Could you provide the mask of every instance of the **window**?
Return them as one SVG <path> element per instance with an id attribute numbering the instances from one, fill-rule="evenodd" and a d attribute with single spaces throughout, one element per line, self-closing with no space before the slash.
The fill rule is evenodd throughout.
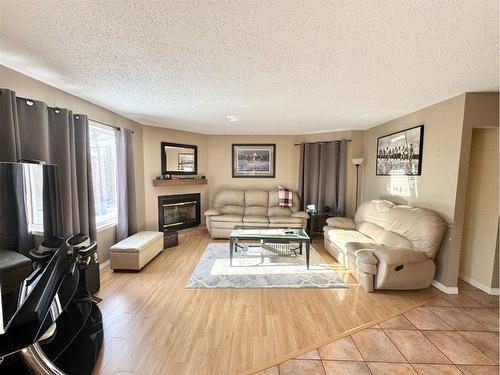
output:
<path id="1" fill-rule="evenodd" d="M 41 164 L 25 164 L 23 167 L 25 186 L 25 193 L 28 228 L 29 232 L 39 233 L 43 232 L 43 170 Z"/>
<path id="2" fill-rule="evenodd" d="M 118 208 L 117 203 L 117 178 L 116 173 L 117 169 L 116 154 L 116 146 L 114 130 L 108 126 L 91 121 L 89 121 L 89 140 L 91 157 L 93 185 L 96 215 L 96 223 L 98 228 L 107 225 L 115 224 L 117 221 Z"/>
<path id="3" fill-rule="evenodd" d="M 117 206 L 117 179 L 116 146 L 114 130 L 108 126 L 91 121 L 89 121 L 89 141 L 91 157 L 94 198 L 95 202 L 96 220 L 96 224 L 98 229 L 108 225 L 116 224 L 118 211 Z M 25 197 L 29 231 L 37 234 L 43 232 L 43 167 L 39 164 L 25 164 L 23 169 L 25 185 Z"/>

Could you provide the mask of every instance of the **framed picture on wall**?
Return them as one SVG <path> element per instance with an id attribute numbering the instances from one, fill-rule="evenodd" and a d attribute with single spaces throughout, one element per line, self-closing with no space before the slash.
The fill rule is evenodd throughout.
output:
<path id="1" fill-rule="evenodd" d="M 376 175 L 383 176 L 392 176 L 405 175 L 414 176 L 421 175 L 423 145 L 424 125 L 421 125 L 377 138 Z"/>
<path id="2" fill-rule="evenodd" d="M 276 144 L 232 144 L 232 178 L 275 178 L 276 152 Z"/>

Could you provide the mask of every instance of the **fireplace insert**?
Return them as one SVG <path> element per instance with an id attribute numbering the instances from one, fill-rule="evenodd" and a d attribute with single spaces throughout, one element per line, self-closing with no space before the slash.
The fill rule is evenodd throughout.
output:
<path id="1" fill-rule="evenodd" d="M 200 217 L 200 193 L 195 193 L 193 194 L 167 195 L 158 197 L 159 231 L 165 232 L 199 226 L 201 222 Z"/>

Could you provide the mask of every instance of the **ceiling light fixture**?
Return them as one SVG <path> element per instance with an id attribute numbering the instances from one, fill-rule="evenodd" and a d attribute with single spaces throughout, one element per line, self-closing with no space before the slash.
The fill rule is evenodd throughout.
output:
<path id="1" fill-rule="evenodd" d="M 226 117 L 229 122 L 235 122 L 239 120 L 240 118 L 240 116 L 238 115 L 227 115 Z"/>

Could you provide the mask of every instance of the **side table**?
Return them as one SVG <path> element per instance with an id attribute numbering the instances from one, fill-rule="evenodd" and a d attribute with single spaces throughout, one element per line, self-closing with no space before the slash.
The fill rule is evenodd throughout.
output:
<path id="1" fill-rule="evenodd" d="M 310 217 L 307 223 L 307 232 L 309 236 L 315 236 L 323 234 L 323 228 L 326 224 L 326 220 L 330 217 L 335 216 L 333 212 L 329 212 L 321 213 L 309 213 Z"/>

